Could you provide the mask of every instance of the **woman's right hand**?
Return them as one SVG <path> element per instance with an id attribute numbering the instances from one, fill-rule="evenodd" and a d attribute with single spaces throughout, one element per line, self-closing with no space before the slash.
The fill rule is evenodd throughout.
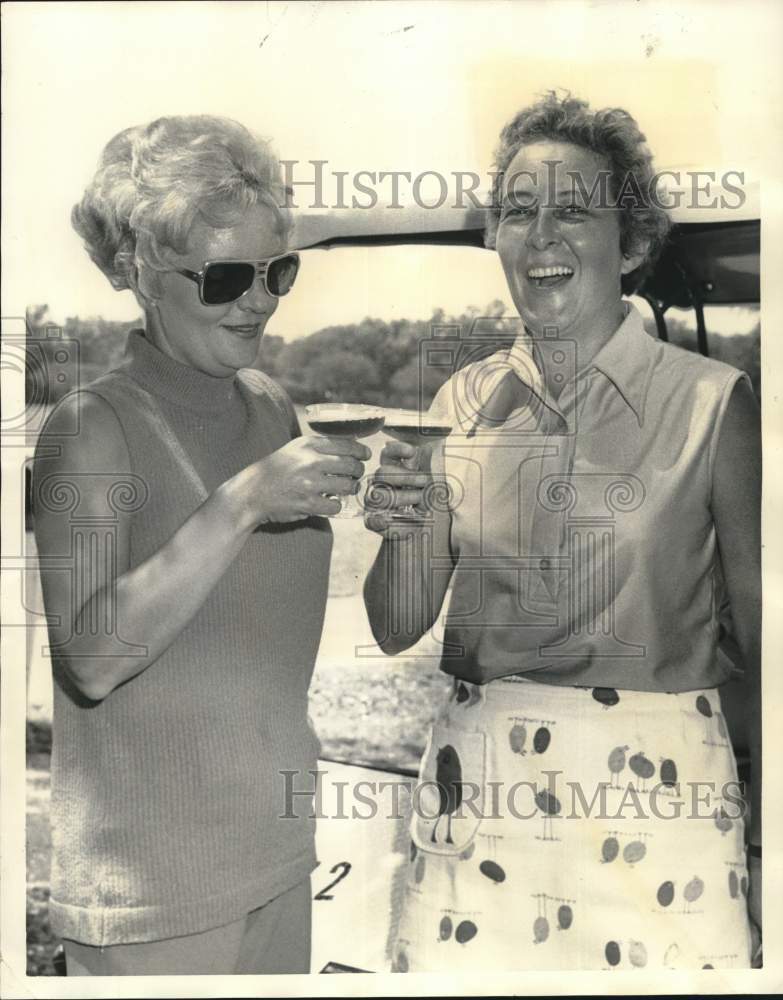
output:
<path id="1" fill-rule="evenodd" d="M 421 503 L 425 489 L 433 482 L 429 467 L 430 450 L 425 447 L 418 448 L 393 439 L 385 444 L 380 454 L 380 464 L 373 476 L 369 488 L 366 504 L 370 507 L 374 498 L 380 509 L 374 511 L 369 509 L 365 514 L 365 524 L 368 529 L 384 535 L 393 523 L 392 516 L 398 508 L 414 506 Z"/>
<path id="2" fill-rule="evenodd" d="M 455 563 L 450 542 L 451 515 L 441 506 L 428 512 L 425 495 L 437 480 L 432 473 L 433 449 L 426 445 L 417 448 L 402 442 L 390 441 L 382 449 L 379 466 L 372 479 L 364 505 L 370 507 L 373 487 L 383 509 L 365 512 L 365 526 L 383 537 L 376 558 L 367 576 L 363 590 L 366 610 L 374 638 L 382 650 L 390 656 L 412 647 L 432 626 L 440 613 Z M 398 508 L 418 505 L 423 516 L 419 518 L 407 512 L 404 519 L 394 520 L 393 515 Z M 425 544 L 420 544 L 424 530 L 429 535 Z"/>
<path id="3" fill-rule="evenodd" d="M 341 503 L 333 497 L 356 494 L 364 469 L 363 463 L 371 457 L 371 450 L 354 439 L 320 436 L 302 436 L 292 440 L 276 451 L 243 470 L 228 483 L 233 499 L 237 501 L 251 528 L 266 523 L 288 523 L 314 515 L 332 516 L 340 512 Z"/>

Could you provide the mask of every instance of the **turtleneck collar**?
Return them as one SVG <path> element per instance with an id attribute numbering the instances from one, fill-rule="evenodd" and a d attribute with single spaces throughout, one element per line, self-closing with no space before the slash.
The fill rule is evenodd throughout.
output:
<path id="1" fill-rule="evenodd" d="M 130 331 L 127 341 L 125 371 L 150 392 L 188 410 L 204 413 L 214 413 L 226 410 L 240 397 L 235 377 L 216 377 L 197 370 L 176 360 L 159 349 L 146 338 L 143 329 Z"/>

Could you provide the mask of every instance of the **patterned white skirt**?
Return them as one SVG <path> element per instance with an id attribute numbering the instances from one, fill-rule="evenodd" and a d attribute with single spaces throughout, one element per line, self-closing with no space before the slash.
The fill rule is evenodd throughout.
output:
<path id="1" fill-rule="evenodd" d="M 747 882 L 744 847 L 744 806 L 734 758 L 716 689 L 675 694 L 550 686 L 514 676 L 479 686 L 458 680 L 432 729 L 413 801 L 411 857 L 398 933 L 393 951 L 395 971 L 624 969 L 633 967 L 710 968 L 750 967 L 750 935 L 746 904 Z"/>

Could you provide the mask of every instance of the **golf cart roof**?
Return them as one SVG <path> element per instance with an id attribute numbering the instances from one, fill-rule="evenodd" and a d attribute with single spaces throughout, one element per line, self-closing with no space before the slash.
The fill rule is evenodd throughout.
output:
<path id="1" fill-rule="evenodd" d="M 736 207 L 736 192 L 713 184 L 709 193 L 710 206 L 687 204 L 693 200 L 691 188 L 668 184 L 666 194 L 678 206 L 670 212 L 675 224 L 665 249 L 655 267 L 636 290 L 663 313 L 670 307 L 701 307 L 705 305 L 758 303 L 760 294 L 759 271 L 760 233 L 758 184 L 745 185 L 743 203 Z M 414 244 L 484 247 L 485 209 L 473 206 L 457 207 L 447 204 L 435 209 L 414 205 L 398 208 L 297 210 L 294 241 L 298 248 Z M 691 172 L 683 170 L 674 172 L 689 177 Z"/>

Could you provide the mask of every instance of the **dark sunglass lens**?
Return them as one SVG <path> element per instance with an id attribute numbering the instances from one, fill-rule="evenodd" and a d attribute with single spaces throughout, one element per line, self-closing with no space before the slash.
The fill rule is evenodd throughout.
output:
<path id="1" fill-rule="evenodd" d="M 206 304 L 225 304 L 238 298 L 251 287 L 255 279 L 255 268 L 253 264 L 243 262 L 211 263 L 206 270 L 203 281 L 203 298 Z"/>
<path id="2" fill-rule="evenodd" d="M 267 287 L 274 296 L 282 296 L 288 293 L 293 285 L 296 278 L 299 266 L 299 259 L 292 254 L 275 260 L 269 264 L 266 274 Z"/>

